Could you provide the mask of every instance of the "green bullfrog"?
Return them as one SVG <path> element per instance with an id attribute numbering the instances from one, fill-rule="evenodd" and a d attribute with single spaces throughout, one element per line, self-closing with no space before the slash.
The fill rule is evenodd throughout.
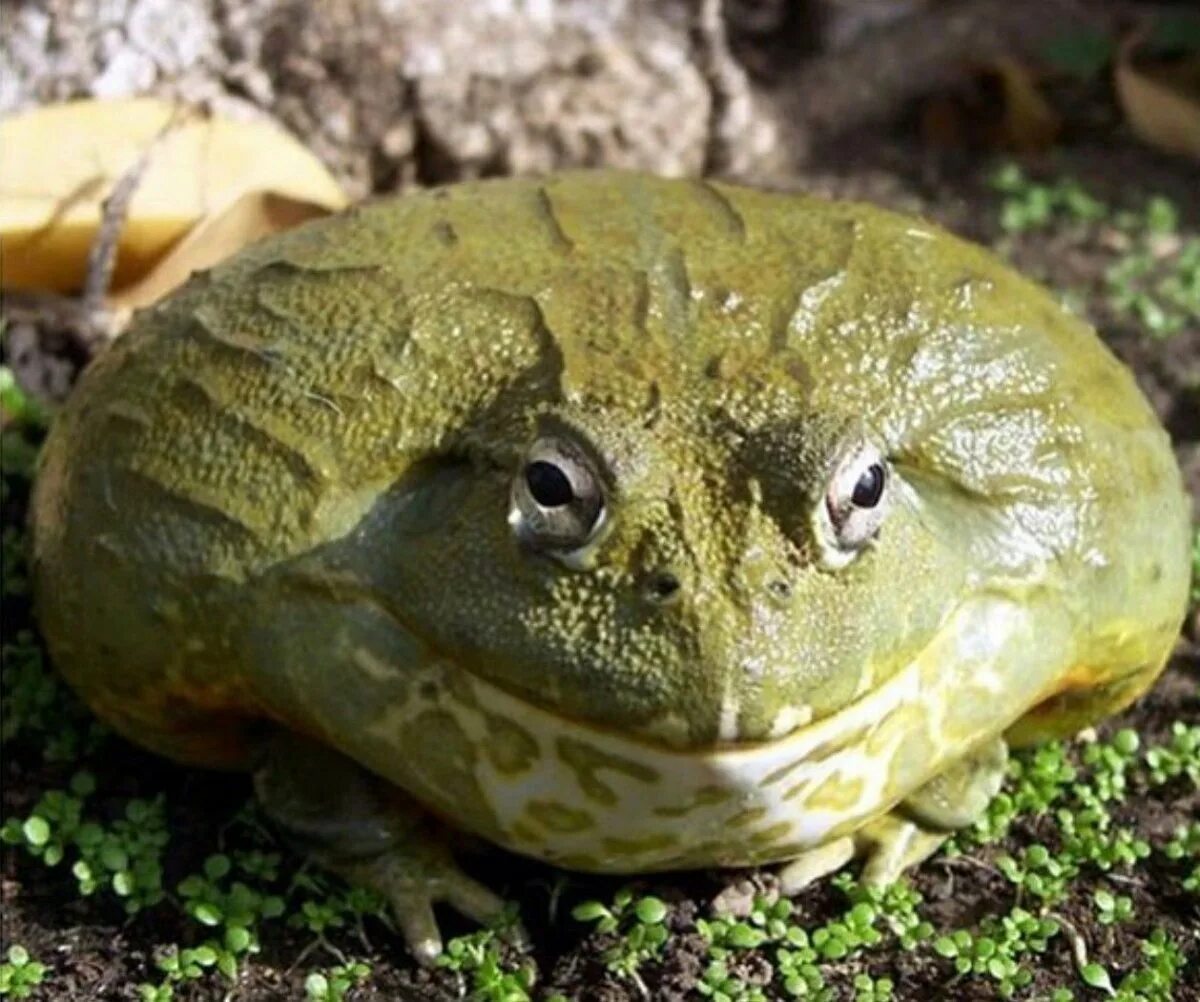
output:
<path id="1" fill-rule="evenodd" d="M 1132 379 L 1087 325 L 985 251 L 921 221 L 875 208 L 724 184 L 601 171 L 474 182 L 379 200 L 255 245 L 149 310 L 86 371 L 46 443 L 33 506 L 35 604 L 54 662 L 100 717 L 134 741 L 187 764 L 251 771 L 264 810 L 323 864 L 386 895 L 416 958 L 429 963 L 441 949 L 434 902 L 486 921 L 500 910 L 498 895 L 456 868 L 450 829 L 565 868 L 621 873 L 778 863 L 788 893 L 862 856 L 864 880 L 887 883 L 981 813 L 1000 785 L 1008 747 L 1073 733 L 1134 701 L 1164 667 L 1185 609 L 1190 511 L 1166 435 Z"/>

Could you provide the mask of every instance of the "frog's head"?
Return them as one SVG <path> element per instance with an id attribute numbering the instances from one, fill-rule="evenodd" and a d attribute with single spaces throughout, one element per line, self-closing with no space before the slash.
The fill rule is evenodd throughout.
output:
<path id="1" fill-rule="evenodd" d="M 622 309 L 589 309 L 602 282 L 606 303 L 626 298 L 612 287 L 625 283 L 636 298 L 640 272 L 586 274 L 577 260 L 543 279 L 560 296 L 549 305 L 466 286 L 436 299 L 436 317 L 457 316 L 512 343 L 480 350 L 455 377 L 467 385 L 493 379 L 488 353 L 525 356 L 516 376 L 389 488 L 330 559 L 352 551 L 356 579 L 371 581 L 372 602 L 384 607 L 437 656 L 566 718 L 586 720 L 678 747 L 779 737 L 844 705 L 893 674 L 919 651 L 961 595 L 968 558 L 954 529 L 939 533 L 893 448 L 896 431 L 856 392 L 843 393 L 801 348 L 738 344 L 727 335 L 730 294 L 690 331 L 671 337 L 622 324 Z M 445 350 L 444 320 L 416 316 L 412 341 L 428 339 L 429 355 Z M 604 335 L 586 335 L 600 311 Z"/>
<path id="2" fill-rule="evenodd" d="M 371 474 L 399 442 L 412 457 L 325 561 L 346 566 L 422 651 L 556 714 L 681 748 L 778 738 L 871 692 L 927 648 L 958 606 L 997 581 L 1031 581 L 1078 543 L 1089 515 L 1083 442 L 1070 407 L 1052 392 L 1060 344 L 1081 344 L 1085 329 L 981 251 L 906 220 L 860 207 L 631 178 L 616 183 L 568 177 L 547 185 L 505 181 L 363 211 L 364 232 L 382 234 L 372 260 L 395 261 L 394 232 L 437 235 L 398 264 L 335 280 L 340 310 L 355 309 L 399 344 L 357 363 L 373 377 L 348 404 L 385 413 L 371 439 L 378 461 L 348 455 Z M 315 268 L 294 266 L 275 277 L 304 285 L 287 303 L 319 303 Z M 1073 378 L 1102 388 L 1123 377 L 1107 359 Z M 325 274 L 334 244 L 312 239 Z M 381 661 L 403 661 L 412 651 L 384 652 Z"/>
<path id="3" fill-rule="evenodd" d="M 644 350 L 636 357 L 591 359 L 566 400 L 543 401 L 496 424 L 516 441 L 475 440 L 470 458 L 421 470 L 397 490 L 376 539 L 403 540 L 403 554 L 376 543 L 374 560 L 389 567 L 389 593 L 409 622 L 433 624 L 433 644 L 470 671 L 557 713 L 686 746 L 776 738 L 847 703 L 891 675 L 923 645 L 958 593 L 965 570 L 961 550 L 924 526 L 910 486 L 888 454 L 887 443 L 855 413 L 813 410 L 806 365 L 787 353 L 741 368 L 727 354 L 694 371 Z"/>

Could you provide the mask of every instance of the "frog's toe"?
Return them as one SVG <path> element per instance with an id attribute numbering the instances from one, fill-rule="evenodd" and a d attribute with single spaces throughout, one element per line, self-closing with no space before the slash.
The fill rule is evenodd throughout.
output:
<path id="1" fill-rule="evenodd" d="M 909 796 L 893 810 L 866 822 L 853 833 L 808 850 L 783 867 L 779 875 L 784 893 L 794 893 L 858 857 L 865 857 L 861 882 L 879 887 L 896 881 L 907 869 L 927 859 L 941 846 L 951 831 L 970 825 L 985 812 L 989 803 L 1001 787 L 1007 762 L 1007 745 L 997 737 L 959 759 Z"/>
<path id="2" fill-rule="evenodd" d="M 407 947 L 414 959 L 423 966 L 432 966 L 443 950 L 443 943 L 432 906 L 432 899 L 428 896 L 409 892 L 392 894 L 389 899 L 392 911 L 399 925 Z"/>
<path id="3" fill-rule="evenodd" d="M 446 845 L 445 833 L 415 805 L 398 791 L 384 788 L 359 766 L 333 750 L 284 730 L 271 734 L 264 748 L 264 761 L 254 780 L 262 807 L 288 835 L 314 859 L 351 882 L 372 889 L 388 900 L 413 956 L 422 964 L 431 964 L 442 951 L 442 940 L 432 906 L 444 902 L 470 919 L 488 925 L 504 918 L 505 902 L 492 891 L 461 872 Z M 507 936 L 519 941 L 524 934 L 509 921 L 505 925 Z"/>
<path id="4" fill-rule="evenodd" d="M 947 833 L 926 830 L 917 823 L 890 812 L 874 820 L 863 827 L 855 840 L 864 847 L 865 862 L 860 877 L 862 883 L 872 886 L 885 886 L 898 880 L 906 870 L 930 857 L 947 840 Z"/>
<path id="5" fill-rule="evenodd" d="M 432 964 L 442 951 L 443 943 L 433 909 L 434 904 L 446 903 L 465 917 L 486 925 L 500 922 L 506 913 L 504 900 L 484 886 L 461 872 L 447 854 L 436 852 L 413 852 L 411 846 L 404 851 L 389 852 L 365 861 L 342 865 L 341 872 L 352 881 L 374 889 L 388 901 L 408 946 L 415 959 L 424 965 Z M 517 926 L 506 934 L 520 945 L 525 933 Z"/>
<path id="6" fill-rule="evenodd" d="M 441 885 L 435 895 L 435 900 L 445 902 L 463 915 L 481 924 L 502 929 L 503 937 L 517 949 L 526 949 L 530 944 L 528 934 L 519 920 L 507 914 L 508 903 L 485 886 L 453 867 L 444 877 Z"/>
<path id="7" fill-rule="evenodd" d="M 946 832 L 929 832 L 914 822 L 892 812 L 868 822 L 852 835 L 841 837 L 807 851 L 784 865 L 778 875 L 782 892 L 787 895 L 796 893 L 820 879 L 838 870 L 855 858 L 865 858 L 861 879 L 864 884 L 880 886 L 895 882 L 905 870 L 927 858 L 946 840 Z"/>
<path id="8" fill-rule="evenodd" d="M 796 893 L 823 877 L 840 869 L 856 855 L 856 842 L 851 836 L 845 836 L 805 851 L 783 866 L 778 875 L 782 894 L 789 895 Z"/>

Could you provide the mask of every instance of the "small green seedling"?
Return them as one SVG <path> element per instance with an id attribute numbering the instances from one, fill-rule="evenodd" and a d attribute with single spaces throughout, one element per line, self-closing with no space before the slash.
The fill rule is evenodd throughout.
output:
<path id="1" fill-rule="evenodd" d="M 370 977 L 371 967 L 364 962 L 351 962 L 333 968 L 327 971 L 316 971 L 309 974 L 304 981 L 305 995 L 309 1002 L 342 1002 L 350 989 L 362 984 Z"/>
<path id="2" fill-rule="evenodd" d="M 438 967 L 457 973 L 462 980 L 459 994 L 479 1002 L 530 1002 L 537 975 L 536 967 L 526 960 L 514 961 L 512 949 L 504 949 L 504 939 L 511 939 L 517 923 L 516 909 L 511 905 L 491 927 L 449 940 L 437 961 Z"/>
<path id="3" fill-rule="evenodd" d="M 666 904 L 656 897 L 646 896 L 635 899 L 632 890 L 625 888 L 617 892 L 609 907 L 595 900 L 583 902 L 572 910 L 572 915 L 577 921 L 593 923 L 597 933 L 617 935 L 617 941 L 604 952 L 605 961 L 609 970 L 623 977 L 638 980 L 638 972 L 641 965 L 659 955 L 669 936 L 665 921 L 669 913 Z"/>
<path id="4" fill-rule="evenodd" d="M 46 966 L 32 958 L 25 947 L 14 944 L 8 948 L 6 961 L 0 964 L 0 996 L 7 996 L 17 999 L 27 998 L 44 979 L 46 971 Z"/>
<path id="5" fill-rule="evenodd" d="M 1097 889 L 1092 896 L 1097 912 L 1099 921 L 1105 925 L 1111 925 L 1127 921 L 1133 916 L 1133 905 L 1132 900 L 1129 896 L 1115 895 L 1104 889 Z"/>

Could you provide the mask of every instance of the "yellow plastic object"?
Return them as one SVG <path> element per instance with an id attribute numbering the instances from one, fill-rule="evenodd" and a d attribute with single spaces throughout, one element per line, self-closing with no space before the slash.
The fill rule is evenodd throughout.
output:
<path id="1" fill-rule="evenodd" d="M 346 205 L 346 197 L 324 166 L 296 140 L 272 124 L 206 117 L 201 110 L 154 99 L 76 101 L 37 109 L 0 121 L 0 239 L 3 249 L 0 283 L 4 289 L 71 291 L 83 284 L 88 252 L 101 221 L 102 204 L 118 181 L 145 155 L 145 168 L 133 194 L 119 240 L 114 289 L 139 279 L 193 226 L 250 192 L 266 192 L 335 210 Z"/>

